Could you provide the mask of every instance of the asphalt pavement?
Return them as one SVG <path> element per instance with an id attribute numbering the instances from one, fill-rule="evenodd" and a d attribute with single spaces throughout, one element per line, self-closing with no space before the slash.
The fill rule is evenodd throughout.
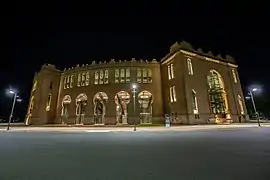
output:
<path id="1" fill-rule="evenodd" d="M 262 180 L 270 179 L 270 127 L 250 127 L 247 128 L 201 129 L 194 131 L 159 131 L 153 132 L 149 131 L 127 132 L 102 132 L 78 131 L 74 132 L 68 131 L 58 132 L 44 131 L 40 132 L 36 131 L 0 131 L 0 180 L 117 180 L 232 180 Z"/>

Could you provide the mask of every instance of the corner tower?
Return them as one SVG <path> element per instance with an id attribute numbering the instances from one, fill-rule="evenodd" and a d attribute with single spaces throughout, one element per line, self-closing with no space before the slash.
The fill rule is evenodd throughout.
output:
<path id="1" fill-rule="evenodd" d="M 43 65 L 40 71 L 36 74 L 34 78 L 33 85 L 29 102 L 28 110 L 26 115 L 25 124 L 28 125 L 51 124 L 53 121 L 55 117 L 55 112 L 57 104 L 57 99 L 59 88 L 60 79 L 61 73 L 58 69 L 56 69 L 54 65 L 49 64 L 47 65 Z"/>

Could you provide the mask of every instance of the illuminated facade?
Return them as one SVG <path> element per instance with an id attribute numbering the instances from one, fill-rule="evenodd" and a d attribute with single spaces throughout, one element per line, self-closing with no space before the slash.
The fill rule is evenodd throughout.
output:
<path id="1" fill-rule="evenodd" d="M 210 51 L 207 55 L 201 50 L 194 50 L 191 45 L 185 42 L 181 42 L 173 45 L 167 55 L 159 61 L 154 60 L 150 61 L 144 60 L 116 61 L 112 59 L 108 62 L 101 62 L 97 64 L 93 61 L 91 65 L 82 65 L 60 71 L 52 65 L 44 65 L 34 79 L 28 110 L 25 122 L 28 125 L 59 124 L 101 125 L 146 124 L 164 124 L 164 114 L 169 114 L 171 118 L 171 122 L 175 124 L 198 124 L 215 123 L 244 122 L 247 118 L 247 113 L 237 69 L 235 61 L 229 56 L 223 58 L 219 55 L 215 58 Z M 132 85 L 136 86 L 135 90 Z"/>

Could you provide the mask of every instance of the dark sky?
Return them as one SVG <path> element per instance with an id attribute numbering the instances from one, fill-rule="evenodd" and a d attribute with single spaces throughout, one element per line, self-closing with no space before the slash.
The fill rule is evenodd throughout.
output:
<path id="1" fill-rule="evenodd" d="M 24 2 L 16 5 L 14 16 L 2 16 L 1 48 L 2 65 L 0 65 L 0 74 L 2 78 L 0 85 L 1 94 L 0 99 L 0 116 L 7 116 L 12 102 L 10 98 L 5 95 L 5 89 L 11 86 L 17 88 L 25 103 L 17 104 L 16 113 L 20 115 L 25 113 L 34 74 L 45 63 L 53 63 L 60 69 L 78 64 L 89 64 L 92 60 L 103 61 L 113 59 L 129 59 L 133 57 L 147 59 L 160 59 L 168 52 L 170 47 L 174 42 L 184 40 L 189 42 L 196 48 L 201 48 L 206 52 L 210 50 L 216 54 L 220 53 L 224 55 L 229 54 L 233 56 L 239 65 L 240 76 L 244 90 L 255 83 L 263 86 L 263 96 L 268 98 L 270 87 L 268 53 L 270 49 L 269 42 L 270 38 L 268 25 L 270 16 L 266 8 L 262 5 L 247 4 L 243 5 L 227 4 L 191 4 L 179 2 L 175 4 L 141 4 L 129 5 L 124 3 L 82 4 L 77 3 L 67 4 L 36 4 Z"/>

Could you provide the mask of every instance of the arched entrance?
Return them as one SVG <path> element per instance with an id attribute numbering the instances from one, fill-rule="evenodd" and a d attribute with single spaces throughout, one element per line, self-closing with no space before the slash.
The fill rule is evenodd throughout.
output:
<path id="1" fill-rule="evenodd" d="M 119 124 L 127 124 L 127 119 L 128 115 L 127 110 L 127 105 L 129 104 L 130 100 L 130 95 L 125 91 L 121 91 L 117 93 L 114 99 L 114 100 L 116 104 L 116 123 Z"/>
<path id="2" fill-rule="evenodd" d="M 138 101 L 140 105 L 140 120 L 141 124 L 147 124 L 152 123 L 152 108 L 153 100 L 153 96 L 150 92 L 146 91 L 143 91 L 138 94 Z"/>
<path id="3" fill-rule="evenodd" d="M 102 92 L 98 92 L 93 98 L 94 108 L 94 124 L 105 124 L 105 120 L 104 119 L 106 112 L 106 104 L 108 100 L 108 97 L 106 93 Z"/>
<path id="4" fill-rule="evenodd" d="M 69 106 L 71 102 L 71 98 L 70 95 L 65 95 L 63 99 L 62 100 L 61 118 L 61 123 L 63 123 L 63 124 L 67 122 L 68 114 L 68 106 Z"/>
<path id="5" fill-rule="evenodd" d="M 215 70 L 211 70 L 208 75 L 207 77 L 208 85 L 208 90 L 210 102 L 210 107 L 213 114 L 218 118 L 226 118 L 226 116 L 228 113 L 228 108 L 227 95 L 225 89 L 224 83 L 222 78 L 220 74 L 216 71 Z"/>
<path id="6" fill-rule="evenodd" d="M 76 99 L 76 114 L 77 118 L 76 119 L 75 124 L 83 124 L 83 121 L 85 113 L 85 108 L 87 104 L 87 98 L 86 94 L 82 93 L 78 95 Z"/>

